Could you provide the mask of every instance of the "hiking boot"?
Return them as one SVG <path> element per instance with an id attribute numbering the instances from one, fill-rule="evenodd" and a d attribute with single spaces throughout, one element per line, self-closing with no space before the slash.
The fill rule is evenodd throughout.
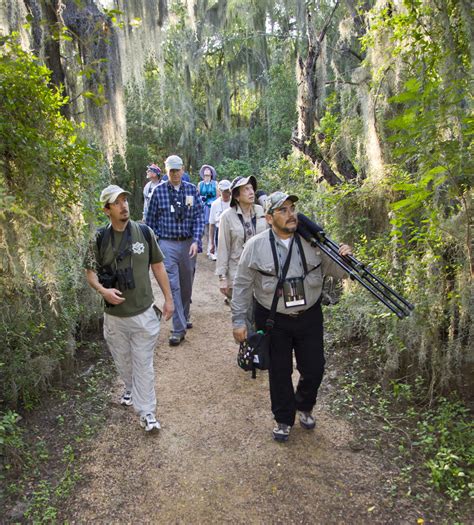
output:
<path id="1" fill-rule="evenodd" d="M 310 430 L 315 428 L 315 420 L 311 412 L 302 411 L 299 413 L 299 417 L 300 425 L 305 429 Z"/>
<path id="2" fill-rule="evenodd" d="M 281 442 L 286 442 L 288 439 L 290 434 L 291 428 L 292 427 L 288 425 L 283 423 L 277 423 L 277 424 L 273 430 L 273 436 L 274 440 Z"/>
<path id="3" fill-rule="evenodd" d="M 172 346 L 177 346 L 183 341 L 185 337 L 183 333 L 183 335 L 174 335 L 174 334 L 169 337 L 169 345 Z"/>
<path id="4" fill-rule="evenodd" d="M 120 404 L 124 406 L 130 406 L 133 404 L 132 397 L 132 393 L 131 391 L 126 389 L 123 393 L 120 399 Z"/>
<path id="5" fill-rule="evenodd" d="M 159 422 L 156 418 L 154 414 L 149 413 L 144 416 L 140 416 L 140 424 L 147 432 L 155 430 L 160 430 L 161 426 Z"/>

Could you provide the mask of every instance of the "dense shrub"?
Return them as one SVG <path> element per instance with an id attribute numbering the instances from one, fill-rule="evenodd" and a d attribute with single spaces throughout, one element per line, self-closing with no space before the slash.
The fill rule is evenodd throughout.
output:
<path id="1" fill-rule="evenodd" d="M 0 320 L 0 338 L 3 343 L 0 348 L 1 401 L 15 407 L 21 403 L 30 407 L 54 373 L 70 361 L 74 351 L 74 337 L 81 314 L 90 309 L 77 300 L 84 287 L 81 266 L 88 201 L 85 197 L 94 186 L 92 176 L 98 156 L 80 137 L 80 130 L 61 115 L 61 109 L 66 102 L 58 90 L 49 86 L 50 72 L 32 55 L 23 51 L 11 38 L 3 38 L 0 50 L 0 293 L 2 297 Z"/>

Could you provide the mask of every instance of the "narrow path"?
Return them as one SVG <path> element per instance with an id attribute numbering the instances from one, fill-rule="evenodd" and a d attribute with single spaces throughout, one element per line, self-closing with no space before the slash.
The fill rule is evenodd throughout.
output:
<path id="1" fill-rule="evenodd" d="M 71 523 L 309 523 L 313 524 L 396 523 L 415 523 L 416 516 L 403 517 L 400 506 L 397 511 L 388 508 L 389 500 L 384 498 L 382 488 L 387 475 L 363 452 L 352 452 L 348 444 L 353 438 L 349 424 L 326 413 L 323 398 L 317 409 L 317 428 L 312 433 L 295 426 L 288 444 L 278 444 L 271 439 L 272 419 L 269 403 L 267 373 L 259 373 L 256 381 L 237 367 L 235 358 L 236 346 L 231 335 L 230 312 L 217 288 L 213 273 L 214 263 L 199 255 L 192 309 L 193 329 L 189 330 L 184 343 L 174 349 L 167 345 L 170 323 L 163 324 L 155 359 L 158 402 L 158 416 L 162 424 L 161 433 L 154 435 L 145 434 L 132 410 L 120 406 L 116 401 L 121 387 L 116 386 L 107 424 L 95 439 L 94 448 L 83 458 L 81 469 L 83 478 L 61 517 Z"/>

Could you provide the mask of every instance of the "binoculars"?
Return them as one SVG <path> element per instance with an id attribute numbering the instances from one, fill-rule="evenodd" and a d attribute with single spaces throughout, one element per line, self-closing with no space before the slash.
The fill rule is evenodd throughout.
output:
<path id="1" fill-rule="evenodd" d="M 117 288 L 121 291 L 135 288 L 135 284 L 133 275 L 133 271 L 131 267 L 112 269 L 110 266 L 102 267 L 98 274 L 99 283 L 106 288 Z"/>

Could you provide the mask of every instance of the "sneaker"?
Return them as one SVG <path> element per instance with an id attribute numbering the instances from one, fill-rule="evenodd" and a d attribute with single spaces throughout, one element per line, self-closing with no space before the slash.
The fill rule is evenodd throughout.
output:
<path id="1" fill-rule="evenodd" d="M 124 406 L 130 406 L 133 404 L 132 397 L 132 392 L 129 390 L 125 390 L 120 399 L 120 404 Z"/>
<path id="2" fill-rule="evenodd" d="M 184 340 L 185 336 L 183 335 L 171 335 L 169 338 L 169 345 L 172 346 L 177 346 Z"/>
<path id="3" fill-rule="evenodd" d="M 154 430 L 154 429 L 159 430 L 161 429 L 161 426 L 159 422 L 154 415 L 150 413 L 140 417 L 140 425 L 148 432 Z"/>
<path id="4" fill-rule="evenodd" d="M 191 329 L 193 328 L 193 324 L 191 320 L 190 322 L 188 319 L 186 326 L 187 329 Z"/>
<path id="5" fill-rule="evenodd" d="M 209 259 L 213 261 L 217 261 L 217 256 L 214 254 L 210 254 Z"/>
<path id="6" fill-rule="evenodd" d="M 315 420 L 311 412 L 309 412 L 301 411 L 299 414 L 299 418 L 300 424 L 304 429 L 310 430 L 315 428 Z"/>
<path id="7" fill-rule="evenodd" d="M 287 425 L 283 423 L 277 423 L 277 425 L 273 430 L 273 437 L 276 441 L 285 442 L 288 440 L 291 429 L 291 426 Z"/>

